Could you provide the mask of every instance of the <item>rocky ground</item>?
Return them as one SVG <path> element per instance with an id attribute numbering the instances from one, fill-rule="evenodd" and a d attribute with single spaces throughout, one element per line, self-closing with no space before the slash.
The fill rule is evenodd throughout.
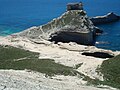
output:
<path id="1" fill-rule="evenodd" d="M 85 83 L 87 83 L 74 76 L 56 76 L 52 78 L 46 78 L 44 74 L 32 72 L 23 71 L 7 70 L 0 70 L 0 90 L 101 90 L 101 88 L 97 88 L 92 86 L 86 86 Z M 110 88 L 106 86 L 104 86 L 103 90 L 116 90 L 111 88 Z"/>
<path id="2" fill-rule="evenodd" d="M 48 59 L 54 59 L 56 63 L 59 63 L 64 65 L 67 66 L 75 67 L 76 65 L 81 64 L 81 66 L 77 68 L 77 71 L 94 79 L 96 78 L 100 80 L 103 80 L 103 76 L 99 74 L 96 72 L 96 68 L 101 65 L 102 62 L 107 59 L 97 58 L 90 56 L 85 56 L 81 54 L 84 52 L 95 52 L 93 51 L 101 52 L 105 52 L 109 53 L 113 55 L 118 55 L 120 52 L 113 52 L 109 50 L 107 50 L 99 49 L 93 46 L 87 46 L 79 45 L 75 43 L 61 43 L 55 44 L 51 42 L 43 40 L 44 41 L 39 42 L 39 44 L 34 41 L 38 41 L 36 40 L 31 40 L 26 38 L 20 37 L 14 36 L 16 35 L 13 35 L 5 37 L 0 37 L 0 45 L 8 45 L 25 49 L 33 52 L 37 52 L 41 54 L 40 55 L 39 58 L 42 59 L 50 58 Z M 86 84 L 87 82 L 83 80 L 76 76 L 66 76 L 60 75 L 52 77 L 49 78 L 49 77 L 46 78 L 44 74 L 39 73 L 31 71 L 29 72 L 25 70 L 24 71 L 8 70 L 0 70 L 0 86 L 1 90 L 29 90 L 53 90 L 101 90 L 101 88 L 99 88 L 91 86 L 86 86 Z M 113 88 L 106 86 L 101 86 L 103 90 L 114 90 Z"/>

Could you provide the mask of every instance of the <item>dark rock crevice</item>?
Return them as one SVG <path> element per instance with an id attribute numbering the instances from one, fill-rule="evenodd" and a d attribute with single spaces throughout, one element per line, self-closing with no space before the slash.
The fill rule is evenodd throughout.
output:
<path id="1" fill-rule="evenodd" d="M 95 53 L 89 52 L 85 52 L 83 53 L 82 54 L 82 55 L 89 56 L 91 56 L 99 58 L 111 58 L 115 56 L 108 54 L 110 53 L 100 52 L 93 52 Z"/>
<path id="2" fill-rule="evenodd" d="M 64 43 L 75 42 L 79 44 L 86 45 L 94 45 L 93 34 L 94 33 L 90 32 L 88 33 L 90 34 L 86 33 L 72 32 L 70 32 L 66 31 L 68 32 L 64 31 L 60 31 L 62 32 L 57 32 L 51 35 L 50 38 L 52 38 L 48 40 L 50 41 L 54 41 L 55 43 L 62 42 Z"/>

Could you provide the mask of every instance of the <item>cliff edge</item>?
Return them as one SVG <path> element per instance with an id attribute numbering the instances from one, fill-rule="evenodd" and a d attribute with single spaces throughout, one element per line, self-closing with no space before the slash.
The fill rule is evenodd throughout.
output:
<path id="1" fill-rule="evenodd" d="M 91 22 L 87 16 L 85 11 L 83 10 L 69 10 L 71 11 L 66 11 L 64 14 L 57 18 L 52 20 L 52 21 L 47 23 L 47 24 L 41 26 L 35 27 L 33 27 L 24 31 L 18 34 L 21 36 L 24 36 L 29 38 L 33 40 L 33 39 L 42 40 L 44 39 L 47 40 L 58 42 L 74 42 L 85 45 L 89 45 L 93 44 L 94 40 L 94 32 L 95 32 L 93 23 Z"/>

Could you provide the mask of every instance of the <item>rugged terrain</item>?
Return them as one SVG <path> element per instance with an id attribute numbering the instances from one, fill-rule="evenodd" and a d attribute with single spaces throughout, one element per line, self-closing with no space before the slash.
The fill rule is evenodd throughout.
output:
<path id="1" fill-rule="evenodd" d="M 64 13 L 64 14 L 57 18 L 52 20 L 52 21 L 44 25 L 37 27 L 33 27 L 29 29 L 24 31 L 24 32 L 19 33 L 20 36 L 24 36 L 29 38 L 31 39 L 35 39 L 42 40 L 42 39 L 58 42 L 75 42 L 80 44 L 89 45 L 93 44 L 94 42 L 95 27 L 92 23 L 87 16 L 86 12 L 82 10 L 75 10 L 71 11 L 68 11 Z"/>
<path id="2" fill-rule="evenodd" d="M 103 72 L 100 68 L 101 68 L 101 64 L 111 57 L 113 57 L 119 54 L 120 54 L 120 52 L 114 52 L 109 50 L 99 49 L 94 46 L 89 46 L 90 45 L 92 44 L 94 40 L 94 36 L 96 32 L 95 30 L 95 26 L 93 24 L 89 19 L 86 14 L 85 11 L 81 10 L 75 10 L 73 11 L 69 11 L 65 12 L 62 16 L 49 22 L 48 24 L 37 27 L 33 27 L 19 33 L 4 37 L 0 37 L 0 72 L 0 89 L 5 90 L 34 90 L 69 90 L 101 90 L 101 88 L 104 90 L 116 90 L 116 89 L 109 86 L 113 86 L 103 81 L 106 79 Z M 80 44 L 84 44 L 85 45 L 80 45 Z M 84 46 L 87 44 L 88 46 Z"/>
<path id="3" fill-rule="evenodd" d="M 98 49 L 96 47 L 92 46 L 87 46 L 79 45 L 75 43 L 61 43 L 55 44 L 51 42 L 47 41 L 41 41 L 41 44 L 39 41 L 39 44 L 33 42 L 26 38 L 11 36 L 7 36 L 9 37 L 1 37 L 0 40 L 0 45 L 7 45 L 19 48 L 30 51 L 39 53 L 39 59 L 51 59 L 55 61 L 55 63 L 56 63 L 70 67 L 74 68 L 74 70 L 82 74 L 73 76 L 70 75 L 64 76 L 64 74 L 59 74 L 51 77 L 47 76 L 46 78 L 46 75 L 43 71 L 43 75 L 42 73 L 34 72 L 32 72 L 40 69 L 34 69 L 29 71 L 29 69 L 25 68 L 20 69 L 12 66 L 12 69 L 14 70 L 7 70 L 10 68 L 9 66 L 9 62 L 8 64 L 6 70 L 3 70 L 5 67 L 0 71 L 1 78 L 0 76 L 1 84 L 1 88 L 12 89 L 27 89 L 27 88 L 39 90 L 39 89 L 48 90 L 60 90 L 62 89 L 67 90 L 65 89 L 76 90 L 99 90 L 99 88 L 96 88 L 92 86 L 85 86 L 88 85 L 94 85 L 91 81 L 96 82 L 95 79 L 100 79 L 98 80 L 103 81 L 103 75 L 97 72 L 96 69 L 101 65 L 103 61 L 107 59 L 97 58 L 90 56 L 86 56 L 81 54 L 84 52 L 105 52 L 116 56 L 117 54 L 118 56 L 119 52 L 113 52 L 108 50 Z M 106 90 L 114 90 L 114 88 L 110 88 L 112 87 L 98 85 L 98 87 L 101 87 Z M 27 63 L 26 58 L 19 58 L 15 60 L 16 64 L 18 63 L 16 62 L 22 61 Z M 23 67 L 23 64 L 22 66 L 19 67 Z M 47 67 L 48 65 L 44 66 Z"/>

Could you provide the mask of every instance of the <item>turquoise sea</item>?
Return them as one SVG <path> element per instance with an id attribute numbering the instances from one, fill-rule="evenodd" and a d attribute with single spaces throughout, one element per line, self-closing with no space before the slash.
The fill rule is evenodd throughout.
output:
<path id="1" fill-rule="evenodd" d="M 66 4 L 70 2 L 79 2 L 79 0 L 0 0 L 0 34 L 1 36 L 5 36 L 14 33 L 19 32 L 32 26 L 38 26 L 46 23 L 55 18 L 59 16 L 66 11 Z M 98 42 L 96 45 L 97 47 L 114 50 L 120 50 L 120 21 L 117 22 L 108 24 L 101 25 L 97 26 L 104 30 L 104 32 L 101 36 L 97 37 L 96 41 Z M 114 12 L 119 15 L 120 15 L 120 0 L 81 0 L 84 4 L 84 9 L 86 10 L 89 17 L 96 16 L 104 15 L 110 12 Z"/>

